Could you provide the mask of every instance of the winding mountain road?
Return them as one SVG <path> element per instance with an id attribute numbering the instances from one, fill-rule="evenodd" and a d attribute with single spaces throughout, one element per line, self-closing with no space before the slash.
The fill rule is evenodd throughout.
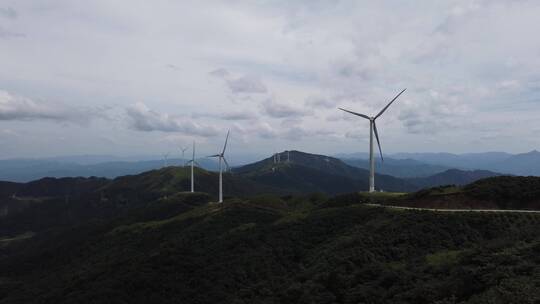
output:
<path id="1" fill-rule="evenodd" d="M 489 212 L 512 213 L 540 213 L 540 210 L 531 210 L 499 209 L 447 209 L 425 208 L 410 207 L 398 206 L 387 205 L 375 204 L 366 204 L 364 205 L 375 207 L 381 207 L 394 209 L 409 210 L 425 211 L 442 212 Z"/>

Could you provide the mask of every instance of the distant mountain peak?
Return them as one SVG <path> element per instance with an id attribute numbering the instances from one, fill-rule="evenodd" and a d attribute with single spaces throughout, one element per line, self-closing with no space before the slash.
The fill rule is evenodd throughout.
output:
<path id="1" fill-rule="evenodd" d="M 536 149 L 529 152 L 518 154 L 515 155 L 510 158 L 514 158 L 527 157 L 540 157 L 540 152 Z"/>

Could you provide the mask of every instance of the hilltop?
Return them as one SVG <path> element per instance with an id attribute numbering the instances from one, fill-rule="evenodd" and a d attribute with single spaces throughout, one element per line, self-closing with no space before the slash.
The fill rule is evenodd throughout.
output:
<path id="1" fill-rule="evenodd" d="M 368 189 L 368 185 L 369 171 L 351 166 L 339 159 L 327 156 L 308 153 L 297 151 L 290 151 L 287 156 L 287 152 L 280 153 L 282 161 L 278 163 L 274 163 L 273 156 L 254 163 L 233 169 L 239 175 L 267 185 L 303 192 L 321 192 L 332 194 L 351 192 Z M 406 192 L 418 189 L 415 185 L 405 180 L 386 175 L 376 174 L 375 178 L 376 180 L 377 189 L 384 189 L 388 191 Z M 286 161 L 288 155 L 291 161 Z"/>

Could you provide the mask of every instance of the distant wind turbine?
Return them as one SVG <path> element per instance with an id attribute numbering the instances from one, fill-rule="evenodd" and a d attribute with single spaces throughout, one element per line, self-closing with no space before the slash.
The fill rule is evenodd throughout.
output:
<path id="1" fill-rule="evenodd" d="M 376 124 L 376 119 L 380 117 L 390 106 L 406 89 L 403 89 L 400 93 L 389 102 L 376 116 L 372 117 L 359 113 L 358 113 L 341 108 L 338 109 L 366 119 L 370 120 L 370 167 L 369 188 L 369 192 L 375 192 L 375 170 L 374 149 L 373 134 L 375 134 L 379 150 L 381 156 L 381 160 L 384 161 Z"/>
<path id="2" fill-rule="evenodd" d="M 219 203 L 223 203 L 223 189 L 222 182 L 223 166 L 223 162 L 226 166 L 228 170 L 230 167 L 228 163 L 225 158 L 225 153 L 229 136 L 230 131 L 228 131 L 223 149 L 221 153 L 209 156 L 210 157 L 215 157 L 219 158 Z"/>
<path id="3" fill-rule="evenodd" d="M 180 148 L 182 152 L 182 157 L 183 167 L 187 166 L 186 165 L 185 156 L 184 158 L 185 152 L 188 148 L 189 147 L 182 147 Z"/>
<path id="4" fill-rule="evenodd" d="M 170 153 L 168 152 L 164 154 L 163 153 L 164 167 L 167 167 L 168 163 L 167 164 L 168 157 Z"/>

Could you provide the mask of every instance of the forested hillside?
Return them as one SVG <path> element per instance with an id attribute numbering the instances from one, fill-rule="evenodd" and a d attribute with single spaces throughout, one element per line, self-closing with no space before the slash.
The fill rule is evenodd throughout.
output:
<path id="1" fill-rule="evenodd" d="M 1 237 L 0 246 L 0 303 L 346 303 L 535 303 L 539 301 L 540 274 L 540 216 L 535 214 L 438 213 L 411 211 L 399 211 L 362 205 L 358 195 L 329 198 L 319 195 L 230 199 L 222 205 L 208 204 L 208 196 L 186 194 L 159 200 L 111 219 L 85 221 L 69 228 L 58 228 Z"/>

